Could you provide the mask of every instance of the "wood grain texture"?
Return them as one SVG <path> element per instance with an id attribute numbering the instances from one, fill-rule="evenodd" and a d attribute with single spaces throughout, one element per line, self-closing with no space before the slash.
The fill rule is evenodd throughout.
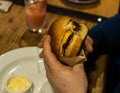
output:
<path id="1" fill-rule="evenodd" d="M 100 0 L 99 2 L 91 4 L 83 5 L 79 5 L 67 2 L 67 0 L 53 0 L 55 1 L 51 0 L 47 0 L 48 4 L 55 6 L 56 6 L 72 10 L 81 12 L 95 15 L 102 16 L 107 18 L 111 17 L 117 13 L 118 13 L 119 7 L 119 0 Z"/>

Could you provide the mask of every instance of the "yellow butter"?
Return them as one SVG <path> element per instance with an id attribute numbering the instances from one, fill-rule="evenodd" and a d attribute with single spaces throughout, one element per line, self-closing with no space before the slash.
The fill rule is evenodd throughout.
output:
<path id="1" fill-rule="evenodd" d="M 8 79 L 7 83 L 6 81 L 6 86 L 9 91 L 17 92 L 26 90 L 27 89 L 30 87 L 30 81 L 27 77 L 19 75 L 20 76 L 14 76 Z"/>

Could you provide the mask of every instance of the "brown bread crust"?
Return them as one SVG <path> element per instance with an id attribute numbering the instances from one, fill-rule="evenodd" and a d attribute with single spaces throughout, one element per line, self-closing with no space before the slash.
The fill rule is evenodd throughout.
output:
<path id="1" fill-rule="evenodd" d="M 76 56 L 81 53 L 78 53 L 84 40 L 88 32 L 88 31 L 87 27 L 83 24 L 81 24 L 75 21 L 71 18 L 67 16 L 63 16 L 59 18 L 52 23 L 49 29 L 49 34 L 50 34 L 52 39 L 51 43 L 53 52 L 55 53 L 57 57 L 71 57 Z"/>

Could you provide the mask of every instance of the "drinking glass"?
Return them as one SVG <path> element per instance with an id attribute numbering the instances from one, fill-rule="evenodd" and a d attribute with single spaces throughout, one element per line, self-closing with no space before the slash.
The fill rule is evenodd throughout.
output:
<path id="1" fill-rule="evenodd" d="M 36 32 L 41 33 L 42 29 L 44 28 L 46 24 L 45 25 L 46 13 L 46 5 L 47 1 L 45 0 L 25 0 L 25 8 L 26 22 L 29 30 L 33 32 Z"/>

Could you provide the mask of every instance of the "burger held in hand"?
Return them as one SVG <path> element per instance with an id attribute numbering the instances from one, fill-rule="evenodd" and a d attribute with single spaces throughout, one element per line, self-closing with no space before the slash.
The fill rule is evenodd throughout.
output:
<path id="1" fill-rule="evenodd" d="M 87 35 L 88 31 L 87 27 L 83 24 L 81 24 L 77 22 L 73 19 L 71 17 L 65 16 L 63 16 L 61 17 L 56 20 L 50 25 L 49 31 L 48 33 L 50 34 L 52 41 L 51 39 L 51 43 L 52 49 L 58 59 L 63 63 L 67 65 L 72 66 L 80 62 L 82 62 L 86 61 L 86 58 L 83 48 L 84 41 Z"/>

